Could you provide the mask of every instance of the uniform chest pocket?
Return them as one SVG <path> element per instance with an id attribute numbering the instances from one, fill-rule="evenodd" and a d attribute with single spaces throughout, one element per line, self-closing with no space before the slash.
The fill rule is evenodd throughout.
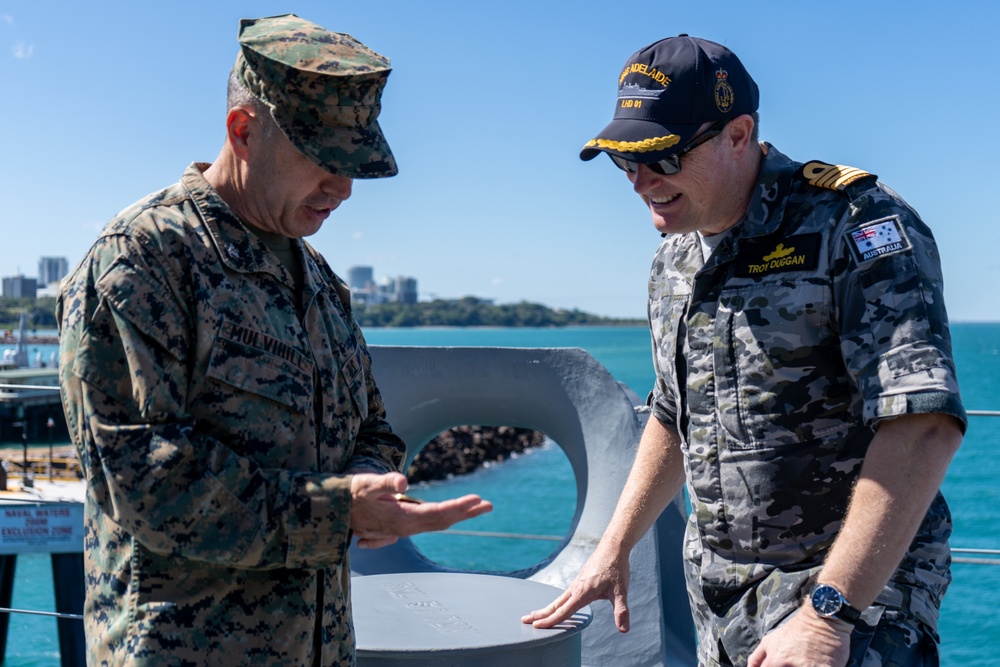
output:
<path id="1" fill-rule="evenodd" d="M 225 325 L 213 345 L 206 374 L 209 378 L 240 390 L 286 406 L 301 414 L 308 414 L 312 401 L 313 381 L 312 362 L 292 347 L 260 332 L 237 325 Z"/>
<path id="2" fill-rule="evenodd" d="M 720 421 L 735 448 L 754 448 L 790 445 L 820 438 L 843 429 L 844 420 L 850 408 L 851 394 L 837 338 L 829 325 L 830 295 L 825 285 L 806 282 L 781 281 L 745 287 L 722 293 L 715 325 L 714 368 L 717 383 Z"/>

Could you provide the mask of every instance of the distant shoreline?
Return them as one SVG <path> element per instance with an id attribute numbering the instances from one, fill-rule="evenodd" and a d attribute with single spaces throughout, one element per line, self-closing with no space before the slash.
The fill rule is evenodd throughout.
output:
<path id="1" fill-rule="evenodd" d="M 423 330 L 446 329 L 473 329 L 477 330 L 494 329 L 562 329 L 585 328 L 603 328 L 648 326 L 648 322 L 644 320 L 625 320 L 621 321 L 602 323 L 588 323 L 553 325 L 418 325 L 408 326 L 404 325 L 394 326 L 362 326 L 363 330 L 378 329 L 416 329 Z"/>
<path id="2" fill-rule="evenodd" d="M 647 320 L 621 320 L 620 321 L 593 323 L 579 323 L 556 325 L 453 325 L 377 326 L 362 326 L 363 330 L 379 329 L 408 330 L 464 329 L 486 330 L 491 329 L 556 329 L 589 328 L 640 327 L 648 326 Z M 26 334 L 25 341 L 27 345 L 58 345 L 58 336 L 44 329 L 45 333 Z M 0 336 L 0 346 L 17 344 L 17 335 L 7 336 L 5 330 Z M 0 330 L 5 329 L 0 324 Z"/>

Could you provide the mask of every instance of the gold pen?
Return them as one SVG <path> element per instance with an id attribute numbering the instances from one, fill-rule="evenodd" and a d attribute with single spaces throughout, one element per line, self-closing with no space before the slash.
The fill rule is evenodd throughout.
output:
<path id="1" fill-rule="evenodd" d="M 402 502 L 407 503 L 420 504 L 424 502 L 420 499 L 409 496 L 402 493 L 397 493 L 393 495 L 396 500 Z"/>

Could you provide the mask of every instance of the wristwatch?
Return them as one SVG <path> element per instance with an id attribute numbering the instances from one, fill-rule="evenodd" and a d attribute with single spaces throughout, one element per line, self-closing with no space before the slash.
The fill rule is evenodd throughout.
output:
<path id="1" fill-rule="evenodd" d="M 854 624 L 860 619 L 861 611 L 851 606 L 841 592 L 831 585 L 823 584 L 817 584 L 811 589 L 810 600 L 814 610 L 822 618 L 836 618 Z"/>

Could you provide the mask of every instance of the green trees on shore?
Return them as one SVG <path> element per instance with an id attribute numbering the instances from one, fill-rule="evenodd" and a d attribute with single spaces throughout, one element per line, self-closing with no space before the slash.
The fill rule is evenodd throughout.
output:
<path id="1" fill-rule="evenodd" d="M 488 301 L 470 296 L 455 300 L 440 299 L 414 304 L 388 303 L 366 306 L 357 302 L 352 305 L 353 311 L 362 327 L 406 327 L 439 326 L 471 327 L 476 326 L 511 327 L 543 327 L 547 326 L 645 324 L 641 319 L 618 319 L 602 317 L 575 310 L 552 309 L 543 305 L 524 301 L 512 304 L 495 305 Z M 45 297 L 35 300 L 0 297 L 0 331 L 16 330 L 22 312 L 28 313 L 27 323 L 29 330 L 44 329 L 55 329 L 57 325 L 54 314 L 55 297 Z"/>
<path id="2" fill-rule="evenodd" d="M 55 297 L 44 297 L 36 299 L 22 298 L 0 297 L 0 331 L 16 330 L 19 325 L 20 317 L 22 312 L 27 313 L 27 326 L 29 330 L 36 329 L 54 329 L 57 325 L 54 313 Z"/>
<path id="3" fill-rule="evenodd" d="M 600 317 L 577 310 L 565 310 L 551 309 L 542 305 L 523 301 L 519 303 L 496 305 L 475 297 L 466 297 L 456 300 L 436 300 L 414 304 L 388 303 L 365 306 L 357 303 L 353 305 L 354 314 L 362 327 L 400 327 L 445 326 L 465 327 L 482 326 L 507 327 L 535 327 L 581 325 L 642 324 L 645 320 L 625 320 Z"/>

